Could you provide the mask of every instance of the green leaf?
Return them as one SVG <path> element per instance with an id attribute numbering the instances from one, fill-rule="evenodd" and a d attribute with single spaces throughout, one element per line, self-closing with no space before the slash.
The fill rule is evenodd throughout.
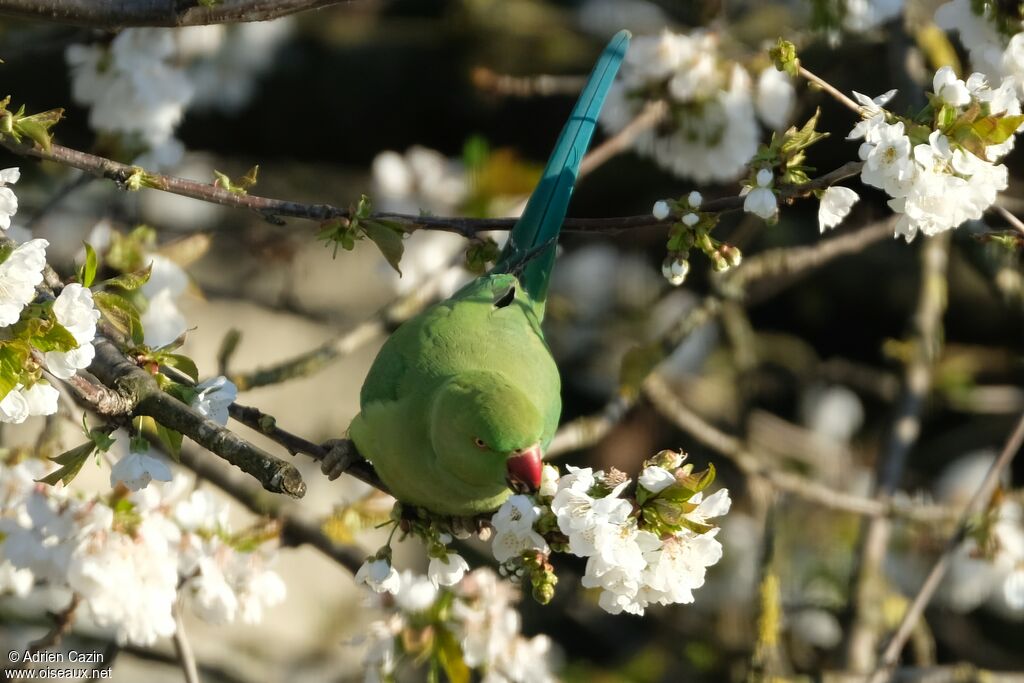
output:
<path id="1" fill-rule="evenodd" d="M 73 335 L 64 327 L 54 320 L 41 318 L 29 318 L 18 323 L 12 328 L 16 336 L 27 341 L 38 350 L 44 352 L 52 351 L 65 352 L 78 348 L 79 344 Z"/>
<path id="2" fill-rule="evenodd" d="M 79 282 L 85 287 L 91 287 L 96 275 L 98 264 L 98 259 L 94 249 L 89 243 L 83 243 L 86 253 L 86 259 L 79 273 Z"/>
<path id="3" fill-rule="evenodd" d="M 155 431 L 158 439 L 165 449 L 175 462 L 180 462 L 180 453 L 183 436 L 180 432 L 170 429 L 159 423 L 155 423 L 156 428 Z"/>
<path id="4" fill-rule="evenodd" d="M 376 221 L 365 221 L 362 226 L 368 238 L 375 243 L 390 265 L 401 275 L 400 262 L 404 250 L 404 246 L 401 232 Z"/>
<path id="5" fill-rule="evenodd" d="M 372 212 L 372 204 L 370 199 L 366 194 L 362 195 L 352 217 L 357 220 L 369 218 Z"/>
<path id="6" fill-rule="evenodd" d="M 821 113 L 820 106 L 799 130 L 794 126 L 789 128 L 784 135 L 779 149 L 789 160 L 800 161 L 794 155 L 827 137 L 828 133 L 817 132 L 816 127 Z"/>
<path id="7" fill-rule="evenodd" d="M 50 474 L 35 481 L 53 486 L 62 481 L 66 487 L 75 478 L 85 462 L 95 450 L 95 443 L 89 441 L 50 459 L 62 466 Z"/>
<path id="8" fill-rule="evenodd" d="M 466 663 L 458 641 L 448 629 L 439 628 L 435 643 L 435 650 L 438 661 L 450 683 L 469 683 L 471 679 L 470 669 Z"/>
<path id="9" fill-rule="evenodd" d="M 692 466 L 688 465 L 682 468 L 675 473 L 677 483 L 692 493 L 696 493 L 704 490 L 715 480 L 716 472 L 714 465 L 709 463 L 707 469 L 696 473 L 692 472 Z"/>
<path id="10" fill-rule="evenodd" d="M 26 343 L 20 340 L 0 341 L 0 401 L 19 383 L 25 365 L 31 352 Z"/>
<path id="11" fill-rule="evenodd" d="M 990 115 L 980 118 L 973 123 L 972 130 L 987 146 L 1003 143 L 1013 135 L 1024 121 L 1024 115 L 1010 115 L 994 116 Z"/>
<path id="12" fill-rule="evenodd" d="M 198 370 L 194 361 L 190 358 L 184 355 L 178 354 L 164 354 L 159 357 L 161 362 L 182 372 L 191 378 L 194 382 L 198 382 Z"/>
<path id="13" fill-rule="evenodd" d="M 117 287 L 129 291 L 135 291 L 144 285 L 150 279 L 152 268 L 152 263 L 149 264 L 143 268 L 116 276 L 105 281 L 101 284 L 108 287 Z"/>
<path id="14" fill-rule="evenodd" d="M 63 109 L 55 109 L 27 116 L 15 119 L 13 126 L 15 136 L 23 135 L 31 139 L 46 151 L 50 150 L 52 145 L 50 130 L 61 118 L 63 114 Z"/>
<path id="15" fill-rule="evenodd" d="M 101 428 L 98 428 L 87 431 L 87 435 L 93 443 L 98 451 L 107 452 L 116 443 L 116 439 L 111 437 L 109 430 Z"/>
<path id="16" fill-rule="evenodd" d="M 108 292 L 96 292 L 93 296 L 95 305 L 102 315 L 114 328 L 132 341 L 136 345 L 142 345 L 144 337 L 144 333 L 139 314 L 135 306 L 122 296 Z"/>

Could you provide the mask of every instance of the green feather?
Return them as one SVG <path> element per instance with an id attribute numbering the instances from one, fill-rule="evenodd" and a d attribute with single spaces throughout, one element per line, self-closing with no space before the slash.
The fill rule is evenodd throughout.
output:
<path id="1" fill-rule="evenodd" d="M 620 31 L 611 40 L 595 66 L 580 96 L 553 149 L 538 185 L 532 194 L 523 213 L 517 222 L 493 272 L 508 272 L 522 269 L 520 280 L 538 307 L 538 313 L 542 316 L 550 273 L 554 262 L 556 241 L 566 214 L 581 162 L 590 143 L 602 106 L 627 49 L 631 37 L 629 31 Z M 550 243 L 548 247 L 535 254 L 534 252 Z M 529 259 L 525 265 L 518 262 Z"/>

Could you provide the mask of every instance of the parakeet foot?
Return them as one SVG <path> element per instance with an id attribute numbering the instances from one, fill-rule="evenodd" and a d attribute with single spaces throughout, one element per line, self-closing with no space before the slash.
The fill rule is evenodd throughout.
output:
<path id="1" fill-rule="evenodd" d="M 331 480 L 335 480 L 348 470 L 355 463 L 363 460 L 351 439 L 332 439 L 320 445 L 328 452 L 321 461 L 321 470 Z"/>

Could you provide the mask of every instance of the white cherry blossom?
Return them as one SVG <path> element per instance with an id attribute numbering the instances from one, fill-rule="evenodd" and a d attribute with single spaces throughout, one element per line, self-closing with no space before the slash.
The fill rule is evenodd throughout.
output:
<path id="1" fill-rule="evenodd" d="M 80 369 L 86 368 L 92 362 L 95 352 L 92 342 L 95 336 L 97 323 L 101 315 L 95 307 L 91 291 L 76 282 L 65 286 L 55 301 L 52 309 L 57 321 L 71 333 L 79 347 L 66 352 L 50 351 L 45 354 L 47 369 L 55 376 L 62 379 L 68 379 Z"/>
<path id="2" fill-rule="evenodd" d="M 237 397 L 237 387 L 224 376 L 218 376 L 199 383 L 195 388 L 199 392 L 190 404 L 199 412 L 222 426 L 226 425 L 229 417 L 229 407 Z"/>
<path id="3" fill-rule="evenodd" d="M 11 218 L 17 213 L 18 207 L 18 200 L 13 190 L 7 186 L 15 184 L 20 178 L 20 169 L 15 167 L 5 169 L 0 170 L 0 230 L 6 230 L 10 228 L 11 222 Z"/>
<path id="4" fill-rule="evenodd" d="M 15 248 L 0 265 L 0 328 L 10 326 L 17 322 L 24 307 L 35 298 L 35 288 L 43 279 L 42 272 L 46 262 L 45 251 L 49 243 L 43 239 L 33 239 Z"/>
<path id="5" fill-rule="evenodd" d="M 445 557 L 431 557 L 428 567 L 428 577 L 435 586 L 451 586 L 457 584 L 468 570 L 468 562 L 457 553 L 449 551 Z"/>
<path id="6" fill-rule="evenodd" d="M 134 492 L 145 487 L 153 480 L 162 481 L 171 481 L 172 475 L 170 468 L 161 456 L 151 454 L 147 451 L 131 451 L 120 459 L 111 469 L 110 478 L 110 484 L 112 488 L 121 482 Z"/>
<path id="7" fill-rule="evenodd" d="M 834 185 L 827 188 L 822 194 L 819 205 L 818 216 L 819 228 L 822 233 L 827 229 L 832 228 L 840 224 L 850 212 L 854 204 L 859 200 L 859 196 L 856 192 L 849 188 Z"/>
<path id="8" fill-rule="evenodd" d="M 400 588 L 400 579 L 398 573 L 387 559 L 381 558 L 368 558 L 358 570 L 354 578 L 357 583 L 364 583 L 377 593 L 394 593 Z"/>

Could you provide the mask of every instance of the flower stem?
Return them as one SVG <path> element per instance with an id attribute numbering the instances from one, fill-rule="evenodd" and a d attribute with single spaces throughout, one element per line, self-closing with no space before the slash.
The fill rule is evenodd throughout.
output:
<path id="1" fill-rule="evenodd" d="M 855 102 L 829 83 L 804 67 L 800 65 L 799 70 L 800 75 L 816 85 L 829 94 L 839 102 L 859 115 L 861 107 Z"/>

